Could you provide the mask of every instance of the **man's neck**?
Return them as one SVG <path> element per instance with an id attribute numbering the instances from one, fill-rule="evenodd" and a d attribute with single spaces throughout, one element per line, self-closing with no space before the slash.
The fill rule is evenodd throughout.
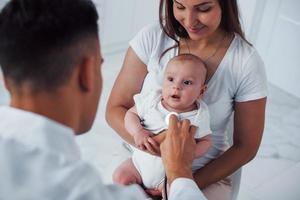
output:
<path id="1" fill-rule="evenodd" d="M 43 93 L 31 94 L 22 93 L 22 95 L 16 95 L 12 94 L 11 97 L 10 106 L 16 108 L 35 113 L 46 117 L 57 122 L 69 127 L 75 131 L 77 128 L 77 124 L 78 119 L 73 116 L 78 116 L 74 113 L 77 112 L 75 104 L 76 100 L 67 100 L 65 95 L 47 94 L 45 92 L 41 92 Z"/>

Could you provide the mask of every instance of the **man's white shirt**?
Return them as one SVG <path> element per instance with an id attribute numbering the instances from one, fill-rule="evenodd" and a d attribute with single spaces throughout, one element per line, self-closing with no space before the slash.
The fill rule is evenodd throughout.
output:
<path id="1" fill-rule="evenodd" d="M 17 200 L 53 199 L 57 200 L 62 199 L 87 199 L 92 200 L 96 199 L 115 200 L 136 200 L 147 199 L 140 187 L 136 185 L 124 187 L 113 185 L 104 185 L 97 171 L 90 165 L 80 158 L 80 152 L 75 140 L 75 136 L 73 130 L 43 116 L 29 112 L 5 106 L 0 108 L 0 200 L 12 199 Z M 169 200 L 196 200 L 205 199 L 193 180 L 184 178 L 178 178 L 171 185 L 169 196 Z"/>

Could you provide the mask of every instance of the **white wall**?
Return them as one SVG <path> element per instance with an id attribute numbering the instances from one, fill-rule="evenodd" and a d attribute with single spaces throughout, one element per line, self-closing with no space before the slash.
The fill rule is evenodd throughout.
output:
<path id="1" fill-rule="evenodd" d="M 252 25 L 254 20 L 256 5 L 257 0 L 250 0 L 252 1 L 246 0 L 238 0 L 238 3 L 240 11 L 241 22 L 242 26 L 248 40 L 253 41 L 252 29 Z"/>
<path id="2" fill-rule="evenodd" d="M 128 47 L 128 41 L 144 26 L 148 24 L 153 22 L 158 19 L 158 12 L 159 0 L 120 0 L 93 0 L 97 5 L 100 15 L 100 30 L 102 45 L 102 49 L 105 55 L 107 53 L 112 53 L 117 51 L 124 50 Z"/>
<path id="3" fill-rule="evenodd" d="M 0 0 L 0 9 L 1 9 L 8 0 Z"/>
<path id="4" fill-rule="evenodd" d="M 300 98 L 300 90 L 298 87 L 300 84 L 300 59 L 299 61 L 300 53 L 300 15 L 299 11 L 300 5 L 300 0 L 262 0 L 258 2 L 259 8 L 263 7 L 261 14 L 260 23 L 256 30 L 257 34 L 256 37 L 255 44 L 265 63 L 269 82 L 291 94 L 296 97 Z"/>
<path id="5" fill-rule="evenodd" d="M 242 20 L 244 21 L 246 35 L 249 40 L 254 44 L 264 61 L 269 82 L 296 97 L 300 98 L 300 90 L 297 86 L 300 85 L 300 59 L 299 61 L 300 53 L 300 13 L 298 12 L 300 4 L 299 0 L 254 0 L 250 1 L 246 0 L 239 0 L 241 11 Z"/>

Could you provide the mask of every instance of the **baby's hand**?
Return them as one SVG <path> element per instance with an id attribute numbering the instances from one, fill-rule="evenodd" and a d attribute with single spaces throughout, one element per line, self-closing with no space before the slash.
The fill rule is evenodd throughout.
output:
<path id="1" fill-rule="evenodd" d="M 134 140 L 137 147 L 142 150 L 145 150 L 146 148 L 145 144 L 150 136 L 152 135 L 151 132 L 148 131 L 144 129 L 141 129 L 139 132 L 134 135 Z"/>

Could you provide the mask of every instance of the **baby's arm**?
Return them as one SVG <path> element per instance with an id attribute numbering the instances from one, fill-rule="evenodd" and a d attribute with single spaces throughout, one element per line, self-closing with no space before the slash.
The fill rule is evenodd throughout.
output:
<path id="1" fill-rule="evenodd" d="M 126 130 L 134 137 L 134 139 L 136 146 L 142 149 L 145 149 L 144 143 L 147 138 L 150 137 L 151 133 L 149 131 L 145 130 L 141 123 L 141 121 L 139 117 L 135 106 L 131 108 L 126 112 L 124 120 Z"/>
<path id="2" fill-rule="evenodd" d="M 204 155 L 208 150 L 211 145 L 212 142 L 211 139 L 210 135 L 207 135 L 201 138 L 197 139 L 196 138 L 196 143 L 195 156 L 193 157 L 198 158 Z"/>
<path id="3" fill-rule="evenodd" d="M 136 107 L 134 106 L 133 106 L 126 112 L 124 120 L 126 130 L 133 136 L 137 134 L 144 127 L 141 124 L 140 118 L 139 117 L 137 113 Z"/>

